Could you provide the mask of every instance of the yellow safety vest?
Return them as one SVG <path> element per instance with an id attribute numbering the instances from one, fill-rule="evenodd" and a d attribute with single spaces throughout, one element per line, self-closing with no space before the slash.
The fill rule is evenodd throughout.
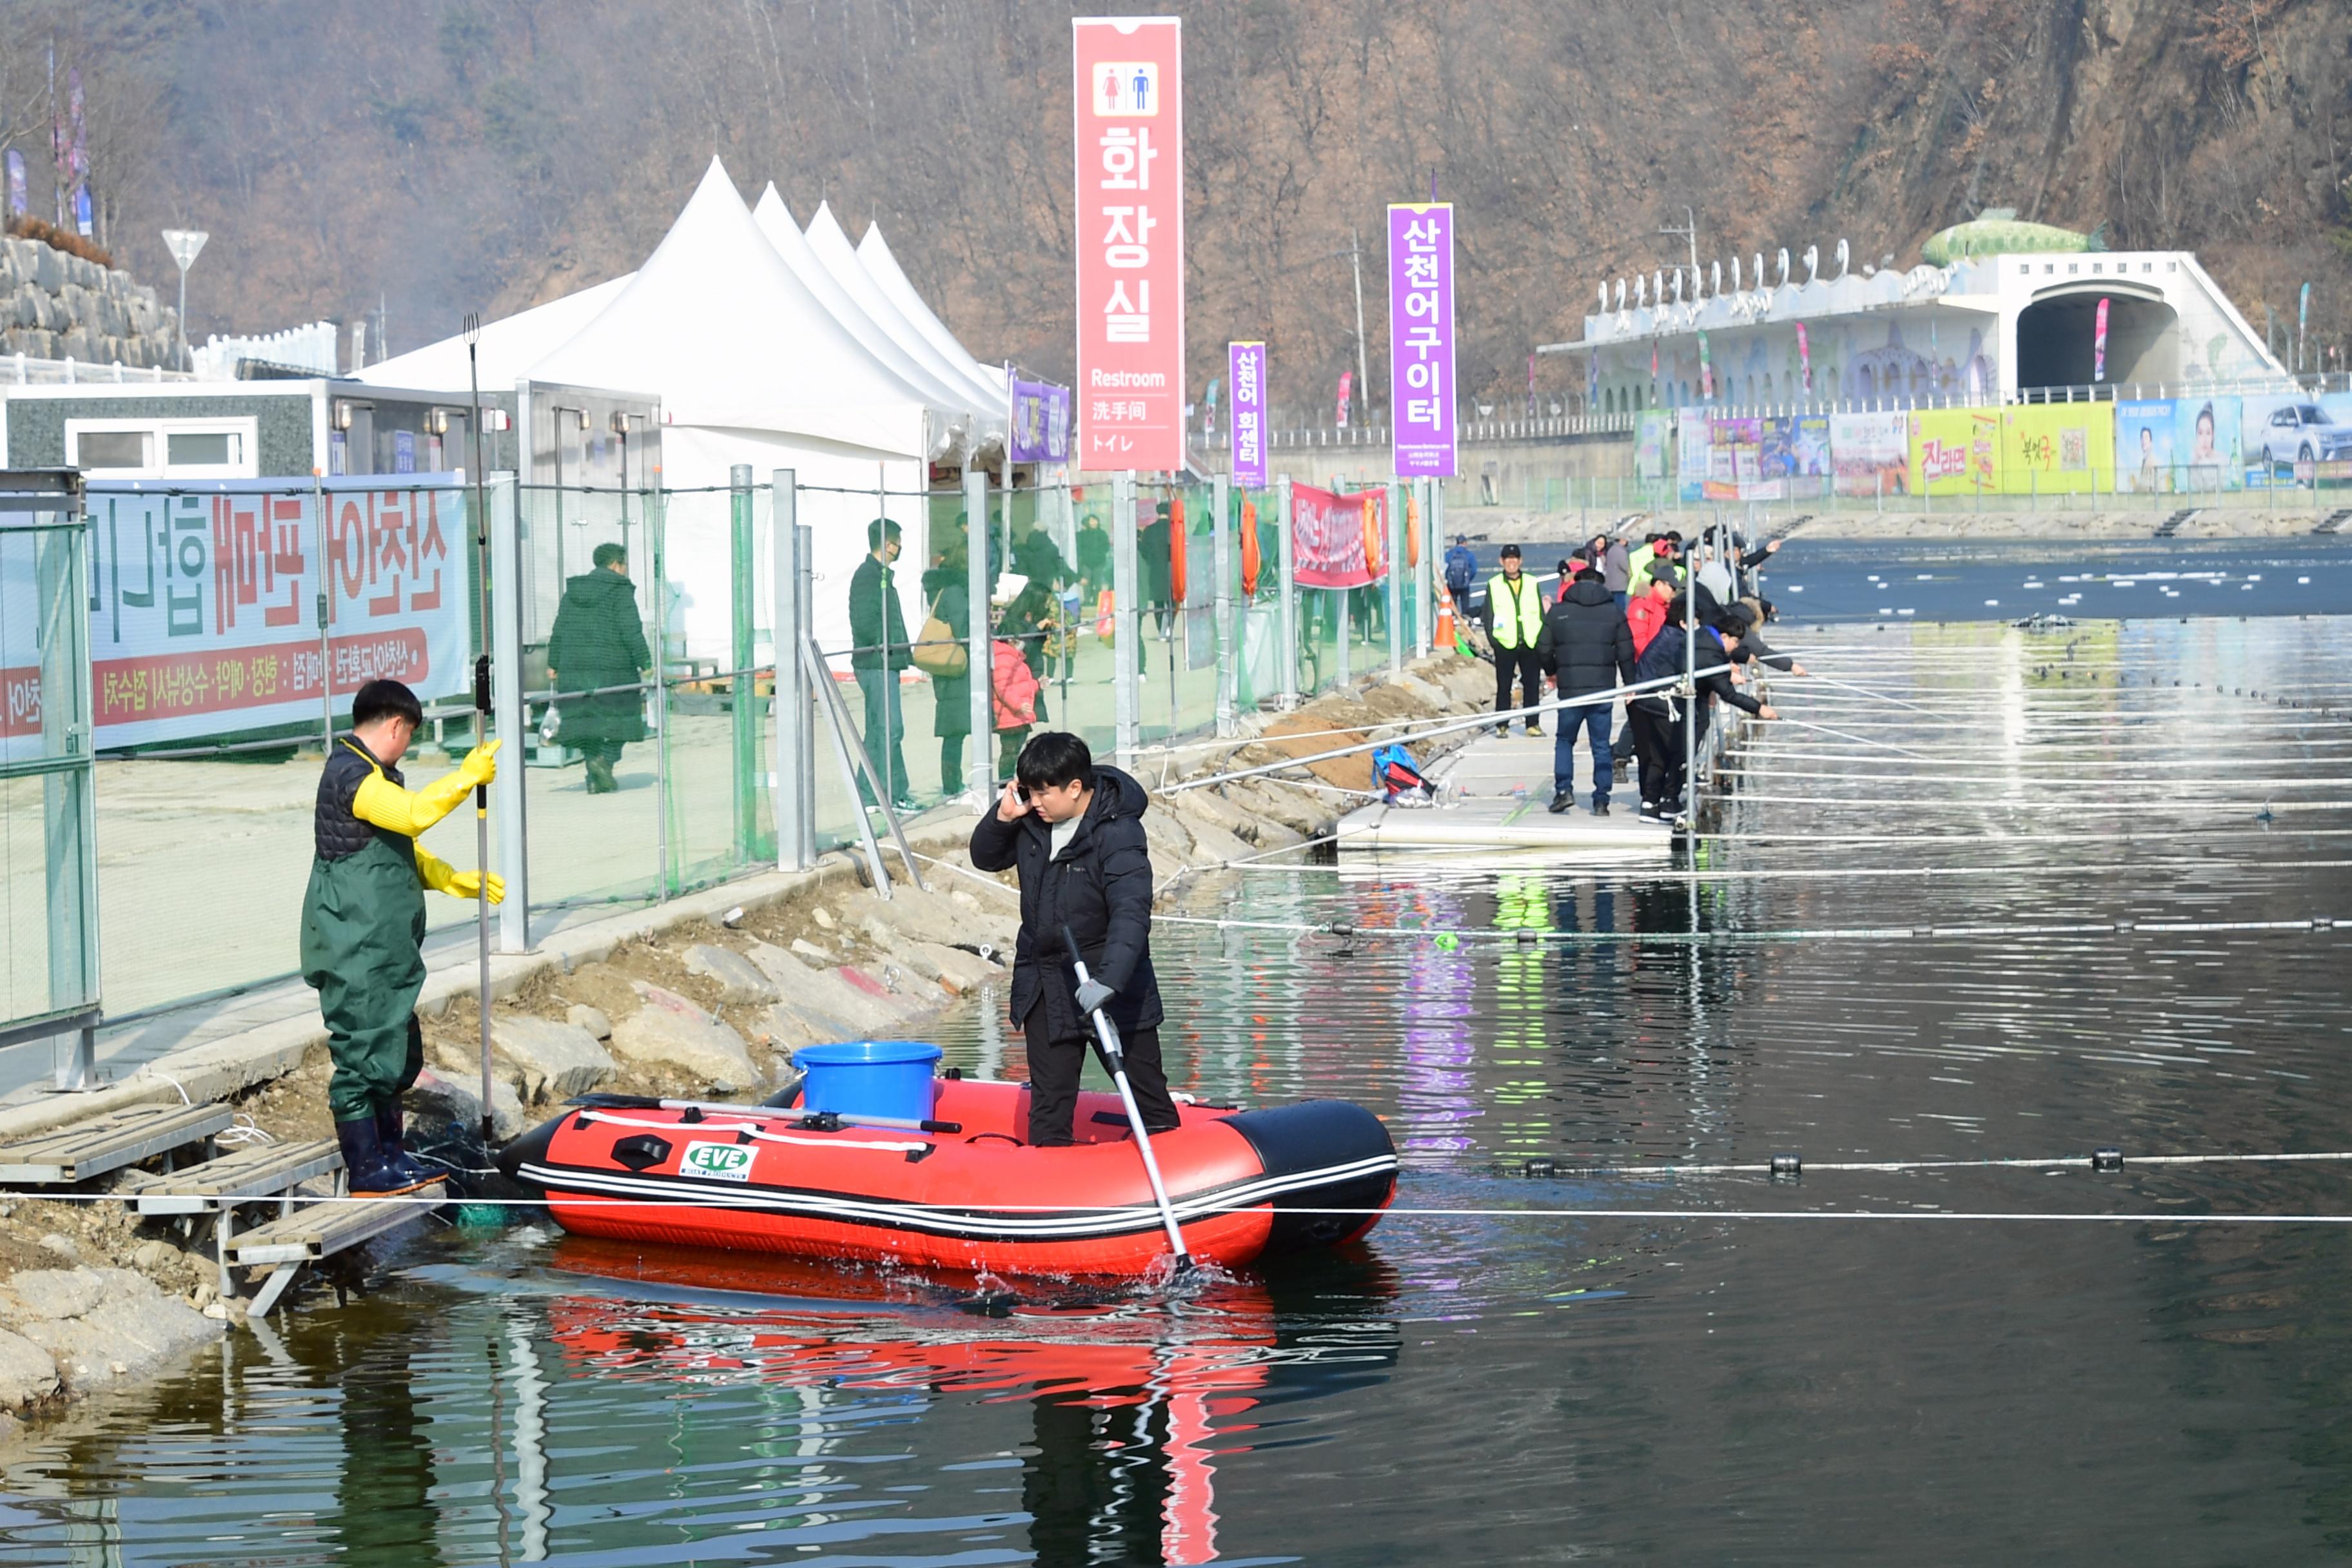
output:
<path id="1" fill-rule="evenodd" d="M 1517 581 L 1516 591 L 1506 575 L 1499 573 L 1490 579 L 1488 589 L 1494 643 L 1504 649 L 1535 647 L 1542 624 L 1544 614 L 1543 595 L 1524 572 Z"/>

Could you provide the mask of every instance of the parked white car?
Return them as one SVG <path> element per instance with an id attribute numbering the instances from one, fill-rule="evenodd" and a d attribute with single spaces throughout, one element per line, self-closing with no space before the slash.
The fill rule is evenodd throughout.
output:
<path id="1" fill-rule="evenodd" d="M 2337 423 L 2316 403 L 2305 402 L 2283 405 L 2273 411 L 2263 432 L 2263 448 L 2266 460 L 2273 465 L 2335 460 L 2352 456 L 2352 427 Z"/>

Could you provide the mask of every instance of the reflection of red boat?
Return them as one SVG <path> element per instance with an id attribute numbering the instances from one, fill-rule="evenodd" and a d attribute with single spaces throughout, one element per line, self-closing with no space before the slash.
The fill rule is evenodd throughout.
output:
<path id="1" fill-rule="evenodd" d="M 1077 1146 L 1040 1150 L 1017 1141 L 1027 1118 L 1027 1090 L 1009 1082 L 940 1080 L 931 1115 L 957 1132 L 904 1132 L 854 1126 L 815 1131 L 793 1110 L 588 1107 L 564 1114 L 509 1146 L 500 1161 L 509 1174 L 544 1188 L 551 1213 L 566 1229 L 585 1235 L 955 1269 L 1075 1276 L 1134 1276 L 1167 1251 L 1167 1239 L 1115 1095 L 1080 1096 Z M 1271 1254 L 1338 1245 L 1366 1234 L 1392 1197 L 1397 1160 L 1386 1130 L 1370 1112 L 1343 1101 L 1317 1101 L 1244 1113 L 1185 1105 L 1181 1126 L 1151 1140 L 1189 1248 L 1199 1259 L 1234 1267 Z"/>
<path id="2" fill-rule="evenodd" d="M 1342 1390 L 1393 1363 L 1395 1326 L 1376 1315 L 1394 1287 L 1378 1265 L 1340 1258 L 1318 1265 L 1298 1290 L 1317 1310 L 1286 1319 L 1282 1278 L 1213 1286 L 1173 1311 L 1164 1302 L 1125 1298 L 1085 1303 L 1013 1302 L 949 1293 L 903 1277 L 880 1281 L 793 1258 L 727 1258 L 572 1236 L 556 1249 L 553 1267 L 617 1281 L 618 1290 L 559 1297 L 550 1311 L 553 1343 L 582 1374 L 710 1385 L 746 1383 L 973 1396 L 982 1404 L 1029 1405 L 1030 1451 L 1022 1463 L 1022 1498 L 1038 1560 L 1201 1563 L 1218 1556 L 1214 1458 L 1248 1447 L 1262 1401 Z M 1334 1321 L 1331 1302 L 1352 1298 L 1372 1315 Z"/>

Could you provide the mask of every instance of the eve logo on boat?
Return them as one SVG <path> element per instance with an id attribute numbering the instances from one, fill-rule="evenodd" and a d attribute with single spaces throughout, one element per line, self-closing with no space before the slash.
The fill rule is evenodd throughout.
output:
<path id="1" fill-rule="evenodd" d="M 679 1174 L 684 1177 L 708 1180 L 749 1183 L 755 1152 L 751 1147 L 731 1143 L 696 1142 L 688 1145 L 679 1165 Z"/>

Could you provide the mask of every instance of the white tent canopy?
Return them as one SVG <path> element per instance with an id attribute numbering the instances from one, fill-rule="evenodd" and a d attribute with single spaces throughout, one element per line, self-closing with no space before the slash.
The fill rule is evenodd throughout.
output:
<path id="1" fill-rule="evenodd" d="M 627 286 L 635 274 L 627 274 L 483 325 L 478 345 L 480 383 L 484 387 L 511 389 L 530 366 L 553 351 L 604 310 Z M 470 388 L 467 345 L 459 334 L 382 361 L 360 370 L 353 378 L 376 386 L 464 395 Z"/>
<path id="2" fill-rule="evenodd" d="M 992 410 L 977 399 L 960 375 L 904 349 L 891 329 L 874 318 L 863 301 L 853 297 L 815 253 L 771 182 L 753 209 L 754 221 L 782 258 L 808 289 L 877 362 L 890 368 L 909 384 L 923 390 L 943 405 L 986 419 Z M 1003 409 L 993 409 L 995 422 L 1002 423 Z"/>
<path id="3" fill-rule="evenodd" d="M 1002 421 L 1008 399 L 1001 373 L 992 384 L 985 377 L 972 378 L 925 334 L 882 289 L 858 258 L 853 246 L 826 205 L 821 202 L 804 231 L 813 251 L 838 280 L 910 351 L 937 367 L 940 375 L 967 382 L 982 407 L 995 407 Z M 969 363 L 969 357 L 959 349 L 955 357 Z"/>
<path id="4" fill-rule="evenodd" d="M 526 372 L 535 380 L 625 388 L 660 396 L 668 423 L 748 427 L 802 435 L 873 454 L 925 458 L 949 449 L 962 410 L 944 405 L 874 358 L 793 273 L 761 232 L 716 157 L 671 229 L 634 279 L 594 320 Z"/>
<path id="5" fill-rule="evenodd" d="M 877 514 L 899 521 L 910 563 L 923 561 L 927 460 L 952 449 L 972 416 L 912 384 L 874 355 L 799 278 L 761 230 L 715 157 L 671 229 L 625 289 L 568 341 L 521 372 L 532 380 L 628 389 L 658 397 L 663 410 L 664 584 L 666 600 L 656 618 L 671 646 L 696 658 L 726 658 L 730 649 L 732 561 L 727 487 L 736 466 L 750 467 L 754 485 L 767 485 L 774 468 L 793 468 L 802 487 L 797 519 L 814 530 L 817 571 L 816 636 L 828 649 L 847 644 L 846 585 Z M 764 607 L 772 579 L 768 564 L 770 498 L 760 499 L 754 597 Z M 909 626 L 919 623 L 919 571 L 904 572 L 898 584 Z"/>
<path id="6" fill-rule="evenodd" d="M 966 351 L 949 328 L 929 308 L 896 260 L 877 225 L 871 225 L 855 250 L 857 260 L 887 299 L 968 380 L 988 392 L 1002 405 L 1007 399 L 1006 373 L 1001 368 L 983 366 Z"/>

